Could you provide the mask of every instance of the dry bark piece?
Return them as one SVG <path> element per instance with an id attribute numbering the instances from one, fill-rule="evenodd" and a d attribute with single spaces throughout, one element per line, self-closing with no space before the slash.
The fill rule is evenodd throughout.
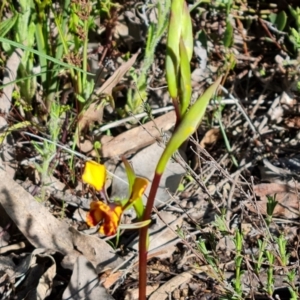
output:
<path id="1" fill-rule="evenodd" d="M 104 144 L 100 150 L 101 153 L 101 157 L 107 158 L 114 157 L 118 157 L 122 155 L 131 154 L 155 142 L 159 138 L 161 137 L 161 131 L 166 131 L 170 129 L 174 126 L 176 119 L 175 112 L 171 111 L 145 124 L 127 131 L 119 135 L 110 141 L 106 144 Z"/>
<path id="2" fill-rule="evenodd" d="M 17 48 L 14 51 L 7 61 L 2 84 L 5 85 L 15 80 L 17 75 L 17 71 L 23 55 L 23 51 L 22 50 Z M 8 113 L 11 106 L 12 97 L 12 93 L 14 89 L 14 84 L 11 84 L 4 87 L 1 92 L 0 99 L 0 108 L 3 113 Z"/>
<path id="3" fill-rule="evenodd" d="M 127 289 L 126 291 L 125 300 L 138 300 L 139 298 L 139 289 L 137 288 L 133 288 L 135 289 Z M 148 285 L 146 288 L 146 297 L 147 297 L 155 291 L 159 286 L 159 284 L 155 283 L 151 285 Z M 160 300 L 161 298 L 157 297 L 156 300 Z"/>
<path id="4" fill-rule="evenodd" d="M 143 199 L 144 203 L 146 203 L 148 194 L 149 194 L 156 166 L 164 150 L 164 145 L 159 145 L 155 143 L 143 149 L 133 156 L 130 162 L 135 171 L 136 175 L 147 178 L 150 182 L 144 194 Z M 182 158 L 178 155 L 176 161 L 171 160 L 169 161 L 163 174 L 155 198 L 155 206 L 163 205 L 172 198 L 172 194 L 175 193 L 178 188 L 180 182 L 186 171 L 183 166 L 184 162 Z M 120 164 L 116 169 L 114 173 L 116 175 L 113 179 L 111 194 L 112 198 L 121 198 L 128 196 L 128 184 L 126 184 L 127 180 L 127 175 L 123 164 Z M 121 182 L 118 178 L 124 179 Z"/>
<path id="5" fill-rule="evenodd" d="M 262 197 L 267 195 L 271 195 L 274 196 L 274 194 L 281 193 L 294 193 L 296 192 L 295 187 L 295 185 L 292 186 L 288 184 L 272 183 L 264 183 L 256 185 L 253 188 L 254 193 L 258 196 Z"/>
<path id="6" fill-rule="evenodd" d="M 149 249 L 148 247 L 149 257 L 153 257 L 154 253 L 156 258 L 164 259 L 169 258 L 174 252 L 176 248 L 176 244 L 171 243 L 178 238 L 178 234 L 175 231 L 176 229 L 181 227 L 183 222 L 183 218 L 176 218 L 176 216 L 166 211 L 160 211 L 160 217 L 157 217 L 156 224 L 149 227 L 149 233 Z M 129 244 L 129 247 L 138 250 L 138 237 Z M 135 264 L 138 260 L 138 257 L 135 261 Z M 167 225 L 164 224 L 169 224 L 169 228 Z"/>
<path id="7" fill-rule="evenodd" d="M 124 274 L 123 275 L 123 271 L 117 271 L 117 272 L 109 274 L 108 276 L 101 276 L 101 281 L 104 287 L 107 289 L 111 288 Z"/>
<path id="8" fill-rule="evenodd" d="M 37 248 L 55 249 L 63 254 L 66 254 L 73 250 L 72 238 L 67 225 L 63 222 L 57 219 L 49 212 L 45 206 L 35 200 L 33 196 L 27 192 L 18 184 L 12 179 L 7 177 L 6 172 L 0 169 L 0 203 L 3 207 L 8 215 L 31 244 Z"/>

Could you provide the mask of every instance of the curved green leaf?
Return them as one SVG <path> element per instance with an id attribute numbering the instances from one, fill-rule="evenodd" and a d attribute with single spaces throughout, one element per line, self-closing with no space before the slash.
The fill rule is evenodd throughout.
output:
<path id="1" fill-rule="evenodd" d="M 190 109 L 184 116 L 168 143 L 158 163 L 156 170 L 156 174 L 161 175 L 164 171 L 169 159 L 173 154 L 188 137 L 195 132 L 199 125 L 203 117 L 206 110 L 208 104 L 211 98 L 217 89 L 221 81 L 221 77 L 219 77 L 204 93 L 194 104 Z"/>

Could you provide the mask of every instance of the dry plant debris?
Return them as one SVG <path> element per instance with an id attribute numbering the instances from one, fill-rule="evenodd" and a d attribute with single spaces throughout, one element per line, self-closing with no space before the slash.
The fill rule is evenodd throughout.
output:
<path id="1" fill-rule="evenodd" d="M 137 230 L 122 230 L 119 237 L 104 237 L 95 229 L 87 229 L 85 218 L 91 202 L 102 195 L 84 185 L 81 178 L 85 159 L 103 160 L 112 172 L 113 182 L 109 191 L 112 198 L 124 198 L 127 194 L 120 157 L 125 154 L 131 161 L 137 174 L 151 179 L 158 156 L 176 121 L 174 112 L 152 113 L 171 106 L 166 84 L 164 63 L 166 39 L 164 35 L 155 45 L 155 51 L 144 84 L 138 83 L 142 76 L 150 24 L 159 25 L 158 1 L 137 2 L 133 1 L 99 1 L 99 10 L 89 1 L 74 1 L 66 8 L 56 1 L 41 6 L 36 1 L 27 12 L 19 8 L 25 4 L 21 1 L 4 1 L 0 10 L 0 80 L 0 134 L 1 148 L 0 171 L 0 299 L 138 299 Z M 191 62 L 193 95 L 192 100 L 197 99 L 218 73 L 224 74 L 221 93 L 211 104 L 196 135 L 181 148 L 181 157 L 175 156 L 160 188 L 152 218 L 148 267 L 147 295 L 153 299 L 299 299 L 299 264 L 300 114 L 300 82 L 299 77 L 300 29 L 299 18 L 300 7 L 297 1 L 216 1 L 189 1 L 194 30 L 194 54 Z M 45 24 L 49 25 L 47 53 L 41 56 L 40 42 L 34 34 L 46 29 Z M 38 54 L 8 44 L 3 38 L 22 43 L 23 36 L 27 47 L 36 50 Z M 96 76 L 73 69 L 62 69 L 63 63 L 71 62 Z M 129 211 L 124 214 L 122 224 L 134 223 L 135 215 Z M 130 115 L 128 108 L 145 113 L 143 118 Z M 65 55 L 58 43 L 72 46 Z M 237 243 L 238 233 L 242 234 L 241 251 Z M 16 31 L 23 28 L 19 40 Z M 45 55 L 56 59 L 48 62 Z M 16 12 L 21 15 L 18 20 L 14 17 Z M 72 149 L 81 153 L 74 156 Z M 141 95 L 136 105 L 136 95 Z M 109 129 L 102 130 L 108 123 Z M 61 34 L 58 25 L 64 30 Z"/>

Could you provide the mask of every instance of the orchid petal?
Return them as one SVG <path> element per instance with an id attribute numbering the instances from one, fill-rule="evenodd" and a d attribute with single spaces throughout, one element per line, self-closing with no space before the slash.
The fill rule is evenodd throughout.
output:
<path id="1" fill-rule="evenodd" d="M 143 194 L 147 187 L 149 182 L 146 178 L 140 177 L 136 177 L 132 188 L 132 193 L 130 197 L 130 201 L 131 203 L 136 200 L 142 198 Z"/>
<path id="2" fill-rule="evenodd" d="M 123 211 L 123 207 L 119 205 L 113 204 L 108 205 L 103 202 L 99 201 L 93 201 L 90 205 L 90 210 L 87 214 L 86 221 L 89 226 L 93 226 L 97 225 L 101 220 L 102 223 L 99 229 L 99 232 L 107 236 L 110 236 L 116 234 L 120 221 Z"/>
<path id="3" fill-rule="evenodd" d="M 82 180 L 86 183 L 92 186 L 98 191 L 102 190 L 104 186 L 106 178 L 106 169 L 104 165 L 97 163 L 93 161 L 87 161 L 85 165 L 85 167 L 84 172 L 82 176 Z"/>

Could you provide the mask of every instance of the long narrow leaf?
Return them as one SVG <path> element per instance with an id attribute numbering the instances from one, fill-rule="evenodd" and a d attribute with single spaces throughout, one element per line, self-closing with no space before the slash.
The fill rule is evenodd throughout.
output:
<path id="1" fill-rule="evenodd" d="M 181 39 L 180 42 L 180 95 L 180 114 L 181 118 L 183 117 L 188 108 L 191 98 L 192 93 L 191 82 L 191 76 L 190 65 L 187 50 L 184 43 L 183 39 Z"/>
<path id="2" fill-rule="evenodd" d="M 208 104 L 211 98 L 217 89 L 221 81 L 221 77 L 219 77 L 204 93 L 194 104 L 190 109 L 184 116 L 168 143 L 159 161 L 156 169 L 156 173 L 160 175 L 164 172 L 167 163 L 170 158 L 173 154 L 188 137 L 193 133 L 194 133 L 202 119 L 206 110 Z"/>
<path id="3" fill-rule="evenodd" d="M 24 45 L 10 40 L 2 37 L 0 37 L 0 42 L 9 44 L 14 47 L 22 49 L 26 51 L 28 51 L 42 57 L 55 63 L 68 69 L 73 69 L 78 71 L 82 73 L 86 73 L 88 75 L 94 76 L 94 74 L 86 72 L 83 70 L 77 67 L 63 62 L 59 60 L 48 55 L 42 53 L 32 48 L 25 46 Z"/>
<path id="4" fill-rule="evenodd" d="M 169 24 L 167 41 L 166 58 L 166 76 L 168 85 L 168 89 L 171 97 L 174 99 L 178 96 L 178 76 L 180 59 L 179 52 L 179 44 L 182 27 L 182 16 L 183 0 L 178 0 L 176 1 L 172 1 L 171 8 Z"/>
<path id="5" fill-rule="evenodd" d="M 18 19 L 18 13 L 14 12 L 14 16 L 1 22 L 0 25 L 0 37 L 4 37 L 8 32 L 16 23 Z"/>
<path id="6" fill-rule="evenodd" d="M 185 1 L 183 6 L 182 25 L 182 31 L 181 36 L 183 40 L 186 50 L 189 62 L 191 61 L 193 50 L 193 44 L 194 38 L 193 40 L 192 21 L 190 15 L 190 13 L 186 2 Z"/>

